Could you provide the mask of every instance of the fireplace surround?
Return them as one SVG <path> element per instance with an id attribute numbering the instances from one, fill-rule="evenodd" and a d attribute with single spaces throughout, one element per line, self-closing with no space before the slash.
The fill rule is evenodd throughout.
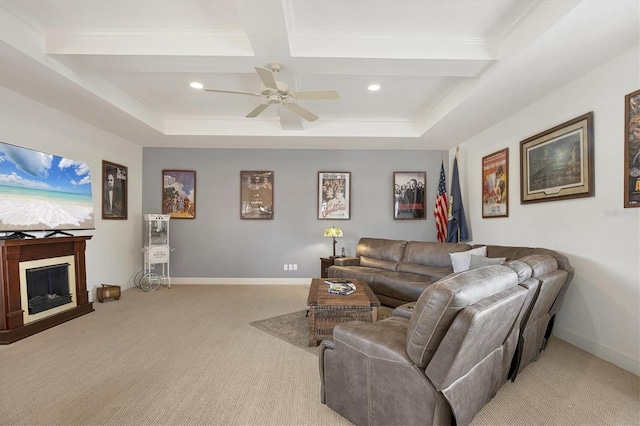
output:
<path id="1" fill-rule="evenodd" d="M 78 236 L 8 240 L 0 240 L 0 344 L 8 344 L 93 311 L 92 302 L 89 302 L 86 280 L 85 256 L 86 242 L 92 236 Z M 38 308 L 29 310 L 26 280 L 27 271 L 35 271 L 36 276 L 41 277 L 44 273 L 49 275 L 54 274 L 59 280 L 62 268 L 52 273 L 48 269 L 57 267 L 65 266 L 68 277 L 68 294 L 59 296 L 65 300 L 47 301 L 50 305 L 60 304 L 37 313 Z M 41 297 L 54 299 L 55 295 L 45 292 Z M 52 286 L 50 290 L 52 293 L 65 291 Z"/>

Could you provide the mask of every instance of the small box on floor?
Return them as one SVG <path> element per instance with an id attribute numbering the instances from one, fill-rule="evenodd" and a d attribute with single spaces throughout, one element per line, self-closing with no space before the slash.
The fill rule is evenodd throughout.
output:
<path id="1" fill-rule="evenodd" d="M 110 285 L 102 284 L 102 287 L 98 287 L 96 290 L 97 298 L 100 303 L 107 299 L 112 299 L 119 300 L 120 296 L 121 290 L 120 286 L 114 285 Z"/>

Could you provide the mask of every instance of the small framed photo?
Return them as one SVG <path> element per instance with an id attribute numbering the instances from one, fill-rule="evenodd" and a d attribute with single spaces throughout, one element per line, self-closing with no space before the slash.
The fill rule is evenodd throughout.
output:
<path id="1" fill-rule="evenodd" d="M 241 207 L 240 213 L 241 219 L 273 219 L 274 215 L 274 171 L 240 171 Z"/>
<path id="2" fill-rule="evenodd" d="M 196 172 L 192 170 L 162 170 L 162 177 L 163 186 L 162 199 L 162 213 L 167 214 L 173 219 L 195 219 L 196 215 Z"/>
<path id="3" fill-rule="evenodd" d="M 591 197 L 595 195 L 594 171 L 593 111 L 585 114 L 520 142 L 521 178 L 521 204 L 561 200 L 584 197 Z"/>
<path id="4" fill-rule="evenodd" d="M 402 220 L 407 219 L 426 219 L 426 172 L 393 172 L 394 194 L 394 219 Z"/>
<path id="5" fill-rule="evenodd" d="M 103 194 L 102 201 L 102 219 L 127 219 L 128 207 L 127 167 L 103 160 L 102 163 L 102 190 Z"/>
<path id="6" fill-rule="evenodd" d="M 318 175 L 318 219 L 350 219 L 350 202 L 351 172 L 332 172 L 320 171 Z"/>
<path id="7" fill-rule="evenodd" d="M 482 218 L 508 217 L 508 163 L 509 149 L 506 148 L 482 158 Z"/>
<path id="8" fill-rule="evenodd" d="M 624 207 L 629 208 L 640 207 L 640 89 L 625 96 L 625 153 L 624 157 L 625 161 L 625 178 Z"/>

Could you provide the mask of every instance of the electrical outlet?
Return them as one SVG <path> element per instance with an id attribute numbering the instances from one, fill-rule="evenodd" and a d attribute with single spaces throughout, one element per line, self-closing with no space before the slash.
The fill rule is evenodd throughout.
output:
<path id="1" fill-rule="evenodd" d="M 293 265 L 294 264 L 289 264 L 289 270 L 292 271 L 294 270 Z"/>
<path id="2" fill-rule="evenodd" d="M 297 271 L 298 267 L 297 268 L 297 264 L 293 264 L 293 270 L 296 271 Z"/>
<path id="3" fill-rule="evenodd" d="M 286 264 L 284 264 L 284 271 L 287 271 L 288 269 L 288 265 Z"/>

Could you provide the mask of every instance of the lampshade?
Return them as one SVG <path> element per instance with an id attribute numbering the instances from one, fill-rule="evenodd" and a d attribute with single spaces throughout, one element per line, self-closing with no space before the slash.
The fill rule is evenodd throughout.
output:
<path id="1" fill-rule="evenodd" d="M 324 237 L 329 238 L 333 238 L 333 256 L 335 259 L 336 255 L 336 245 L 337 241 L 336 238 L 340 238 L 344 236 L 342 230 L 338 228 L 334 227 L 330 227 L 332 228 L 327 228 L 324 233 Z"/>
<path id="2" fill-rule="evenodd" d="M 330 227 L 332 228 L 327 228 L 324 233 L 324 237 L 331 238 L 340 238 L 344 236 L 342 230 L 338 228 L 334 227 Z"/>

